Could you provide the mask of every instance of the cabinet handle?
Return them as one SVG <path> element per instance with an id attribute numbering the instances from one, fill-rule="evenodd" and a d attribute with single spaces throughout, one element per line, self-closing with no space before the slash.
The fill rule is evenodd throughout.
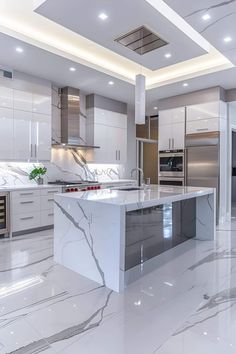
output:
<path id="1" fill-rule="evenodd" d="M 33 144 L 31 142 L 31 154 L 30 156 L 32 159 L 33 155 Z"/>
<path id="2" fill-rule="evenodd" d="M 33 192 L 29 192 L 27 193 L 20 193 L 21 196 L 33 195 Z"/>
<path id="3" fill-rule="evenodd" d="M 174 150 L 174 138 L 172 138 L 172 147 Z"/>
<path id="4" fill-rule="evenodd" d="M 32 201 L 23 201 L 25 202 L 20 202 L 20 204 L 31 204 L 35 202 Z"/>
<path id="5" fill-rule="evenodd" d="M 37 145 L 35 143 L 35 158 L 37 158 Z"/>
<path id="6" fill-rule="evenodd" d="M 53 213 L 49 213 L 48 216 L 53 216 L 55 214 Z"/>
<path id="7" fill-rule="evenodd" d="M 32 216 L 30 217 L 19 218 L 21 219 L 19 220 L 27 220 L 34 219 L 34 217 Z"/>
<path id="8" fill-rule="evenodd" d="M 199 128 L 195 130 L 199 131 L 208 131 L 210 129 L 206 128 Z"/>
<path id="9" fill-rule="evenodd" d="M 171 139 L 169 137 L 169 150 L 171 146 Z"/>
<path id="10" fill-rule="evenodd" d="M 49 201 L 54 201 L 54 198 L 50 198 L 50 199 L 47 200 Z"/>
<path id="11" fill-rule="evenodd" d="M 120 160 L 120 149 L 119 151 L 119 162 Z"/>
<path id="12" fill-rule="evenodd" d="M 117 149 L 116 151 L 116 162 L 117 160 Z"/>
<path id="13" fill-rule="evenodd" d="M 47 192 L 49 193 L 47 194 L 52 193 L 57 193 L 58 191 L 59 190 L 54 191 L 56 190 L 52 190 Z"/>

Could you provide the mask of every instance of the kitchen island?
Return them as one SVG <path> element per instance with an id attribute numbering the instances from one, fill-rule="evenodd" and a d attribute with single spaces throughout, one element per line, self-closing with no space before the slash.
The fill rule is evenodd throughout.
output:
<path id="1" fill-rule="evenodd" d="M 189 239 L 206 240 L 213 240 L 215 236 L 216 218 L 215 190 L 211 188 L 158 186 L 147 189 L 126 188 L 114 189 L 107 189 L 65 194 L 59 194 L 55 196 L 54 217 L 54 257 L 55 261 L 74 271 L 115 291 L 122 292 L 129 283 L 158 266 L 161 254 L 184 242 L 194 242 Z"/>

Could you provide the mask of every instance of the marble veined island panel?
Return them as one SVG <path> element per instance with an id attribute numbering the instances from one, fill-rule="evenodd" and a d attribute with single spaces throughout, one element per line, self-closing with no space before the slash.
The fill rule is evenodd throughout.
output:
<path id="1" fill-rule="evenodd" d="M 105 189 L 98 191 L 90 191 L 67 194 L 60 194 L 55 197 L 55 204 L 54 253 L 55 261 L 88 278 L 118 292 L 123 291 L 128 284 L 159 265 L 161 254 L 182 243 L 192 239 L 209 240 L 215 237 L 215 190 L 210 188 L 153 186 L 149 189 L 128 191 L 124 190 Z"/>

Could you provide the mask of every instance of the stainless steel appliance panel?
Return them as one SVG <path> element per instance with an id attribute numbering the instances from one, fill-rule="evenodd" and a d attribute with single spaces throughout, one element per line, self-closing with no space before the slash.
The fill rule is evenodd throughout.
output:
<path id="1" fill-rule="evenodd" d="M 205 179 L 214 177 L 218 177 L 219 173 L 219 152 L 218 145 L 214 146 L 205 146 L 189 147 L 187 150 L 187 180 L 194 178 L 199 178 L 204 177 Z"/>
<path id="2" fill-rule="evenodd" d="M 159 184 L 161 185 L 178 186 L 184 186 L 185 182 L 184 178 L 165 177 L 160 177 L 159 180 Z"/>

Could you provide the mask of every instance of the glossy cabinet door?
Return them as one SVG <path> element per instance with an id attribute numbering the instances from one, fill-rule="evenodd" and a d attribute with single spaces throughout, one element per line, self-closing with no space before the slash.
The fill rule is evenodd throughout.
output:
<path id="1" fill-rule="evenodd" d="M 50 161 L 51 159 L 51 117 L 47 115 L 41 114 L 37 114 L 33 113 L 33 116 L 31 130 L 31 134 L 33 146 L 33 153 L 34 151 L 33 157 L 38 161 Z"/>
<path id="2" fill-rule="evenodd" d="M 176 123 L 172 125 L 172 149 L 179 150 L 181 150 L 185 148 L 185 124 L 183 123 Z"/>
<path id="3" fill-rule="evenodd" d="M 14 157 L 14 147 L 13 143 L 14 139 L 13 131 L 13 109 L 9 108 L 1 108 L 0 106 L 0 160 L 12 160 Z"/>
<path id="4" fill-rule="evenodd" d="M 207 119 L 212 118 L 216 118 L 220 116 L 220 102 L 218 101 L 214 101 L 216 102 L 208 102 L 206 103 L 189 106 L 187 108 L 187 121 L 193 121 Z"/>
<path id="5" fill-rule="evenodd" d="M 5 108 L 13 108 L 13 89 L 2 86 L 0 86 L 0 107 Z"/>
<path id="6" fill-rule="evenodd" d="M 14 109 L 19 110 L 30 112 L 32 112 L 33 104 L 33 96 L 31 92 L 22 91 L 18 90 L 14 90 Z"/>
<path id="7" fill-rule="evenodd" d="M 185 110 L 184 106 L 179 108 L 162 111 L 160 110 L 158 122 L 159 120 L 158 147 L 159 151 L 165 150 L 169 150 L 184 149 L 185 145 Z"/>
<path id="8" fill-rule="evenodd" d="M 172 137 L 172 125 L 168 124 L 170 125 L 159 125 L 159 131 L 158 135 L 159 135 L 158 141 L 158 145 L 159 151 L 165 150 L 169 150 L 171 149 Z"/>
<path id="9" fill-rule="evenodd" d="M 108 144 L 109 134 L 107 126 L 102 124 L 95 124 L 94 127 L 94 143 L 95 145 L 101 147 L 98 149 L 94 149 L 92 155 L 92 162 L 99 163 L 110 163 L 108 162 L 110 158 L 111 150 Z"/>
<path id="10" fill-rule="evenodd" d="M 218 118 L 208 118 L 210 119 L 205 119 L 193 121 L 188 121 L 187 124 L 186 130 L 186 134 L 191 134 L 202 133 L 218 131 L 220 130 L 220 119 Z"/>
<path id="11" fill-rule="evenodd" d="M 51 102 L 51 97 L 47 95 L 33 94 L 33 112 L 47 115 L 51 115 L 51 109 L 52 111 Z"/>
<path id="12" fill-rule="evenodd" d="M 31 140 L 31 130 L 32 118 L 32 114 L 33 113 L 19 110 L 14 110 L 14 159 L 20 161 L 28 161 L 32 159 L 33 153 L 33 144 Z"/>

